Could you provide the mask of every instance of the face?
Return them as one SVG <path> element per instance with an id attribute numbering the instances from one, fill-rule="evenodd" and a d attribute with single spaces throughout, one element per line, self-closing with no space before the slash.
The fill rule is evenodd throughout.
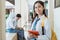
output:
<path id="1" fill-rule="evenodd" d="M 40 3 L 36 3 L 35 6 L 35 11 L 38 15 L 42 15 L 43 13 L 44 8 Z"/>
<path id="2" fill-rule="evenodd" d="M 21 17 L 16 17 L 17 20 L 21 19 L 19 18 Z"/>

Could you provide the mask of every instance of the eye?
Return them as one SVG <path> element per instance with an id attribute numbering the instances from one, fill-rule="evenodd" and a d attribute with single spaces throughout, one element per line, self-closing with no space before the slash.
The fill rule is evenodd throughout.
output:
<path id="1" fill-rule="evenodd" d="M 37 8 L 36 6 L 35 8 Z"/>
<path id="2" fill-rule="evenodd" d="M 40 8 L 42 6 L 37 6 Z"/>

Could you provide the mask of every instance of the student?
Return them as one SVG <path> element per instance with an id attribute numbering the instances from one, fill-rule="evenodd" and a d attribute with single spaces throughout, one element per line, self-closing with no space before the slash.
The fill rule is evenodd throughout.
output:
<path id="1" fill-rule="evenodd" d="M 29 35 L 27 39 L 28 40 L 50 40 L 51 38 L 51 34 L 50 25 L 47 17 L 45 13 L 44 2 L 40 1 L 36 1 L 34 4 L 33 8 L 34 12 L 34 15 L 32 25 L 31 30 L 34 30 L 39 32 L 39 35 L 38 36 L 34 35 L 31 33 L 29 33 Z M 45 19 L 43 20 L 44 22 L 43 21 L 44 28 L 42 28 L 42 19 Z"/>
<path id="2" fill-rule="evenodd" d="M 15 29 L 17 27 L 17 23 L 20 18 L 21 20 L 21 14 L 17 14 L 15 17 L 13 14 L 10 14 L 6 21 L 6 29 Z"/>
<path id="3" fill-rule="evenodd" d="M 19 27 L 21 28 L 17 27 L 17 23 L 20 18 L 21 20 L 21 14 L 16 14 L 16 16 L 15 16 L 11 14 L 10 14 L 6 21 L 6 32 L 13 33 L 17 33 L 17 39 L 19 40 L 23 40 L 24 39 L 25 40 L 24 36 L 24 32 L 23 28 Z"/>

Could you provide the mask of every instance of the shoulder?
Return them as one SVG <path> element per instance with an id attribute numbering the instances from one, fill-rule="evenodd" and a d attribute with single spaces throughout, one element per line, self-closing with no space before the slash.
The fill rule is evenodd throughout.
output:
<path id="1" fill-rule="evenodd" d="M 45 15 L 42 19 L 43 22 L 44 20 L 44 23 L 50 23 L 48 17 L 45 17 Z"/>
<path id="2" fill-rule="evenodd" d="M 44 21 L 47 23 L 49 22 L 49 20 L 46 16 Z"/>
<path id="3" fill-rule="evenodd" d="M 42 21 L 47 21 L 48 19 L 48 17 L 44 16 L 42 17 Z"/>
<path id="4" fill-rule="evenodd" d="M 49 25 L 50 27 L 50 22 L 48 18 L 47 19 L 46 17 L 44 22 L 46 26 Z"/>

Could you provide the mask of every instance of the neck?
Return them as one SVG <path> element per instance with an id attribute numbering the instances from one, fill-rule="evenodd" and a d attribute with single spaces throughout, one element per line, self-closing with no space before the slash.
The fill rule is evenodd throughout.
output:
<path id="1" fill-rule="evenodd" d="M 42 16 L 43 14 L 42 15 L 38 15 L 38 18 Z"/>

